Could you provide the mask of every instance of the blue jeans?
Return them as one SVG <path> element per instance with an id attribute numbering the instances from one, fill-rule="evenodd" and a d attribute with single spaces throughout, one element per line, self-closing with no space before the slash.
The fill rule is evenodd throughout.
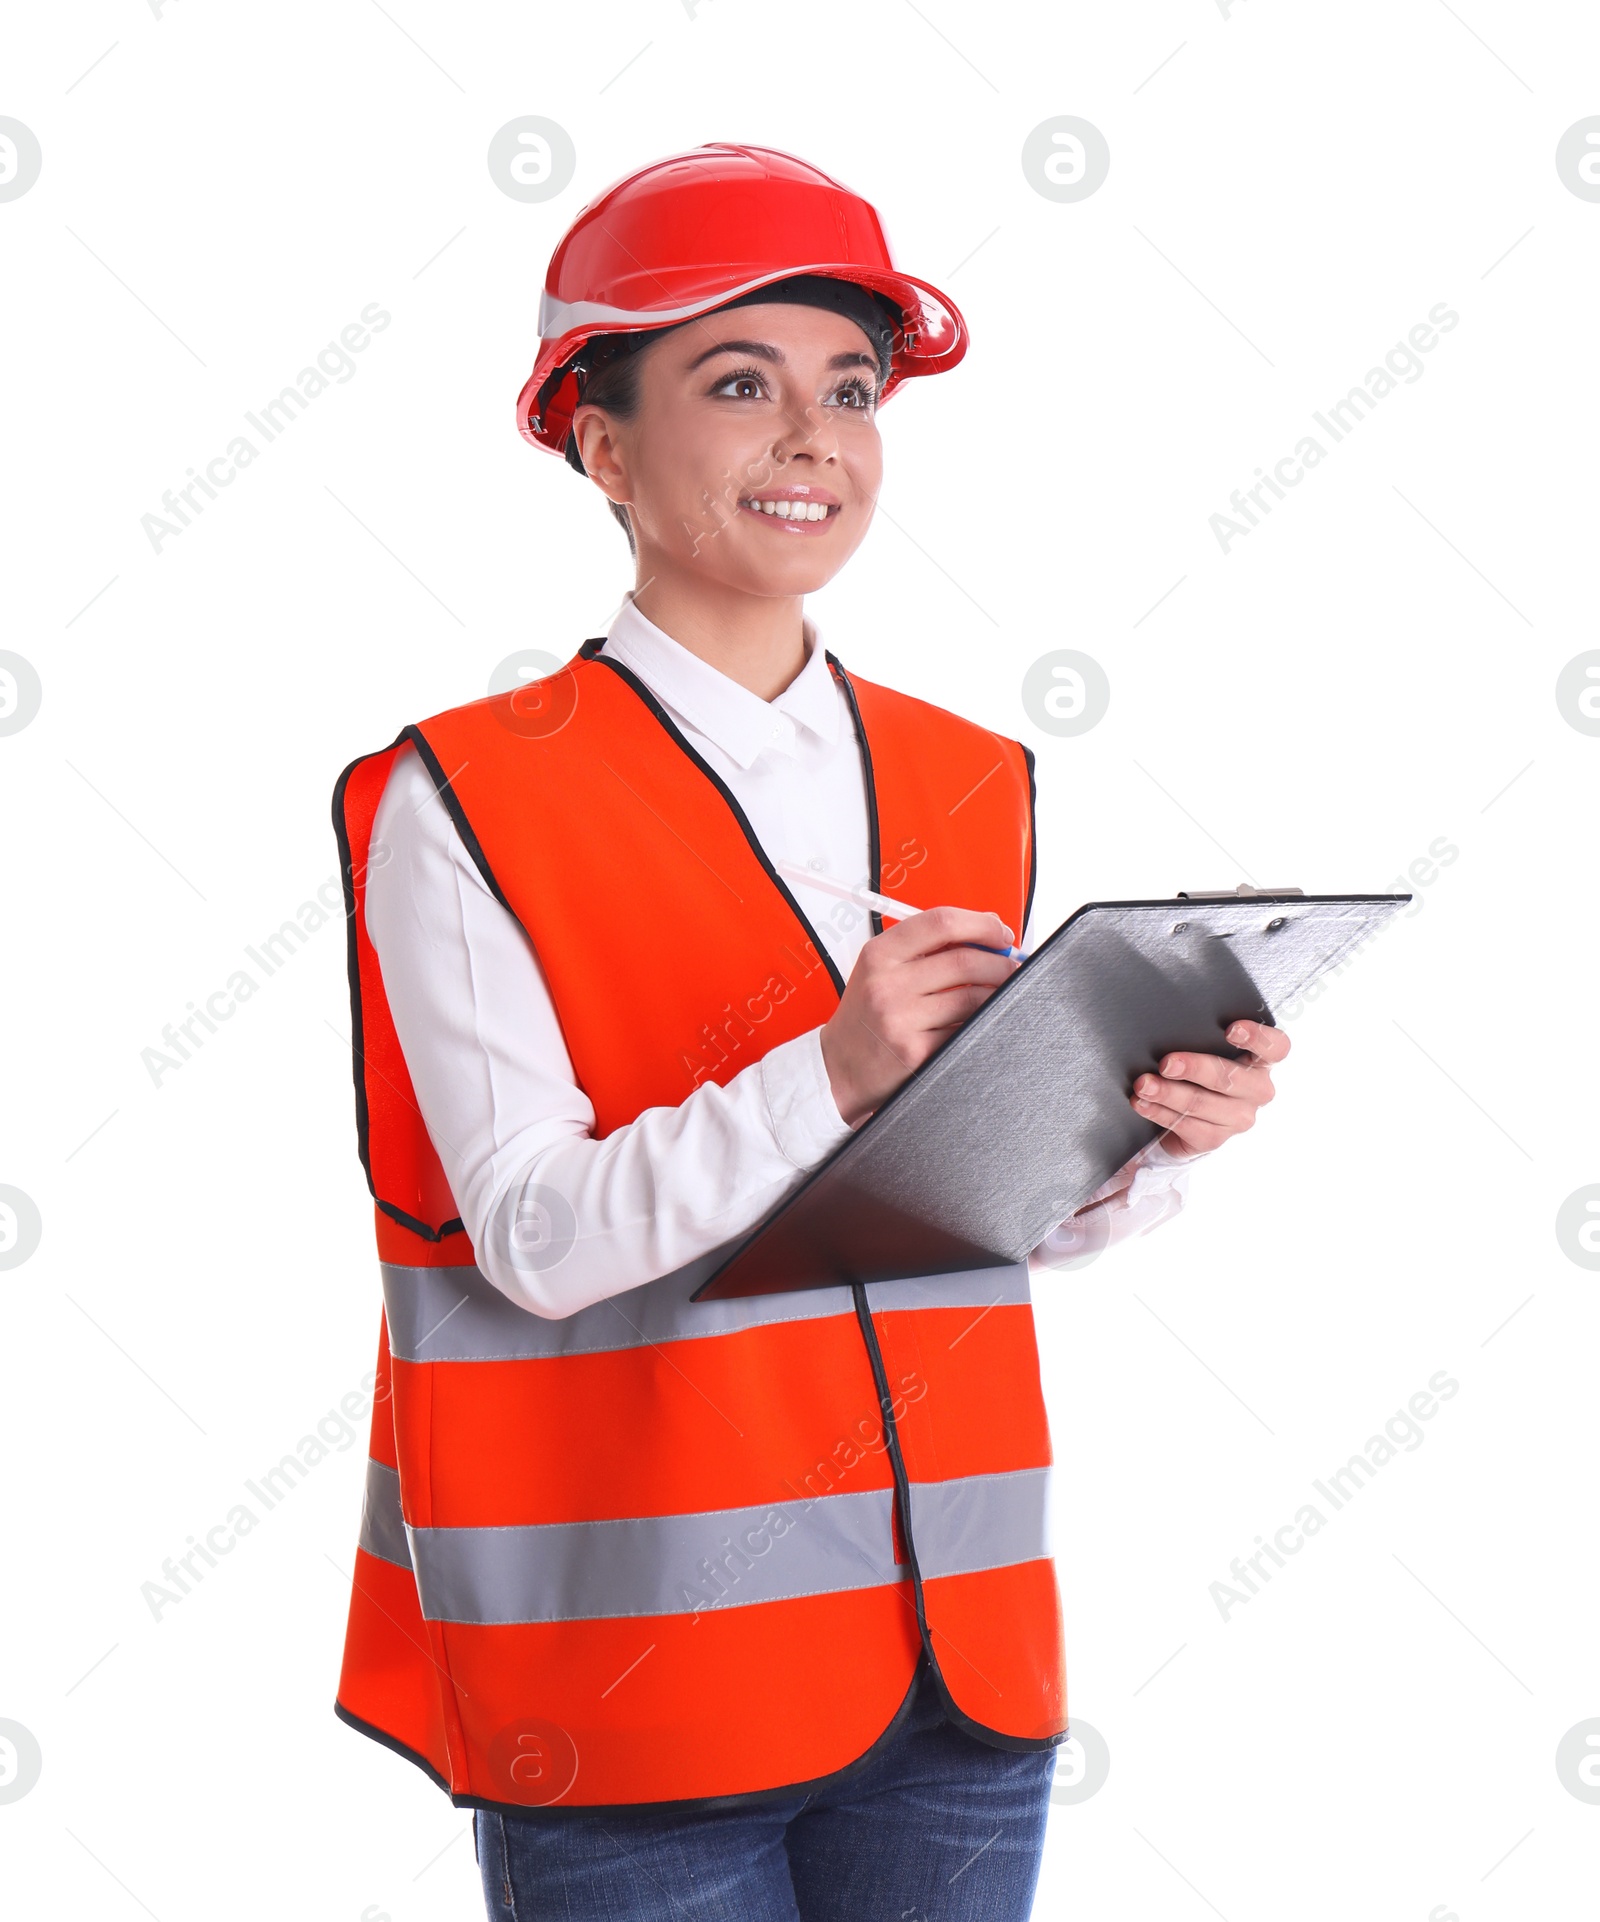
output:
<path id="1" fill-rule="evenodd" d="M 947 1722 L 923 1657 L 904 1721 L 864 1766 L 833 1789 L 736 1809 L 661 1816 L 645 1810 L 525 1817 L 475 1810 L 474 1835 L 490 1922 L 851 1922 L 1026 1922 L 1039 1875 L 1055 1750 L 1016 1752 L 989 1748 Z"/>

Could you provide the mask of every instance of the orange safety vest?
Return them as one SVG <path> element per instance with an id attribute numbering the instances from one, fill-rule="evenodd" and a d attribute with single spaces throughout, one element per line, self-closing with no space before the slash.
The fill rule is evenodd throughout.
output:
<path id="1" fill-rule="evenodd" d="M 700 1303 L 688 1299 L 728 1249 L 559 1320 L 525 1312 L 484 1278 L 417 1107 L 363 918 L 372 824 L 396 752 L 415 745 L 486 883 L 533 943 L 600 1138 L 830 1019 L 845 984 L 730 793 L 638 678 L 594 641 L 549 678 L 442 713 L 350 764 L 333 797 L 347 898 L 358 1134 L 375 1210 L 384 1299 L 368 1476 L 336 1713 L 425 1768 L 458 1805 L 504 1810 L 709 1807 L 816 1789 L 858 1761 L 897 1716 L 924 1648 L 951 1720 L 997 1749 L 1047 1749 L 1067 1738 L 1061 1608 L 1045 1531 L 1050 1448 L 1025 1262 L 967 1272 Z M 1035 882 L 1033 759 L 1027 748 L 928 703 L 848 674 L 826 657 L 851 706 L 867 779 L 873 886 L 919 902 L 991 908 L 1021 934 Z M 509 1257 L 538 1264 L 559 1258 L 563 1202 L 553 1194 L 534 1206 Z"/>

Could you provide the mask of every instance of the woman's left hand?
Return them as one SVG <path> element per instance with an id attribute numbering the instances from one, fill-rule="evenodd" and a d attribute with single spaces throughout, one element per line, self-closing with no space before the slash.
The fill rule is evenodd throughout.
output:
<path id="1" fill-rule="evenodd" d="M 1253 1127 L 1259 1109 L 1275 1098 L 1270 1066 L 1286 1058 L 1291 1041 L 1279 1028 L 1245 1019 L 1232 1024 L 1225 1033 L 1230 1044 L 1248 1051 L 1246 1059 L 1235 1060 L 1187 1051 L 1175 1051 L 1159 1060 L 1160 1075 L 1141 1075 L 1129 1100 L 1137 1112 L 1169 1129 L 1160 1139 L 1165 1150 L 1180 1158 L 1206 1152 Z"/>

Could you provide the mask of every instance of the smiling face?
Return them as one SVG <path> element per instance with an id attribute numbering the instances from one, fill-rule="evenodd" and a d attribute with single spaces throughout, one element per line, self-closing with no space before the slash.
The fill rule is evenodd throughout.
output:
<path id="1" fill-rule="evenodd" d="M 676 327 L 640 352 L 638 408 L 630 419 L 617 419 L 595 405 L 577 408 L 573 428 L 586 470 L 611 500 L 628 504 L 638 545 L 638 579 L 675 579 L 721 593 L 801 597 L 828 582 L 860 545 L 870 524 L 882 476 L 882 449 L 875 416 L 880 373 L 871 343 L 854 321 L 829 310 L 779 301 L 717 311 Z"/>

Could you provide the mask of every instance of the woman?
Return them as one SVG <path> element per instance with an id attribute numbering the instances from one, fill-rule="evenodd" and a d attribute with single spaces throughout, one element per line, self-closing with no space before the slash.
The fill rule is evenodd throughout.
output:
<path id="1" fill-rule="evenodd" d="M 1067 1736 L 1058 1590 L 1044 1535 L 1050 1450 L 1024 1262 L 1012 1268 L 697 1304 L 689 1298 L 720 1257 L 1009 977 L 1035 889 L 1032 757 L 1020 744 L 843 669 L 802 609 L 864 539 L 882 476 L 877 409 L 902 379 L 955 365 L 966 335 L 953 304 L 894 267 L 872 207 L 797 159 L 722 145 L 671 158 L 622 181 L 581 212 L 549 264 L 537 365 L 518 406 L 523 433 L 589 476 L 627 531 L 637 580 L 616 622 L 547 679 L 437 715 L 345 771 L 334 801 L 349 891 L 359 1133 L 376 1208 L 386 1307 L 366 1504 L 338 1710 L 469 1806 L 491 1916 L 1024 1917 L 1032 1904 L 1056 1745 Z M 1286 1040 L 1245 1023 L 1228 1033 L 1254 1060 L 1169 1056 L 1131 1099 L 1168 1132 L 1109 1182 L 1065 1232 L 1108 1240 L 1167 1217 L 1180 1164 L 1252 1124 Z M 907 895 L 928 910 L 884 930 L 793 870 Z"/>

